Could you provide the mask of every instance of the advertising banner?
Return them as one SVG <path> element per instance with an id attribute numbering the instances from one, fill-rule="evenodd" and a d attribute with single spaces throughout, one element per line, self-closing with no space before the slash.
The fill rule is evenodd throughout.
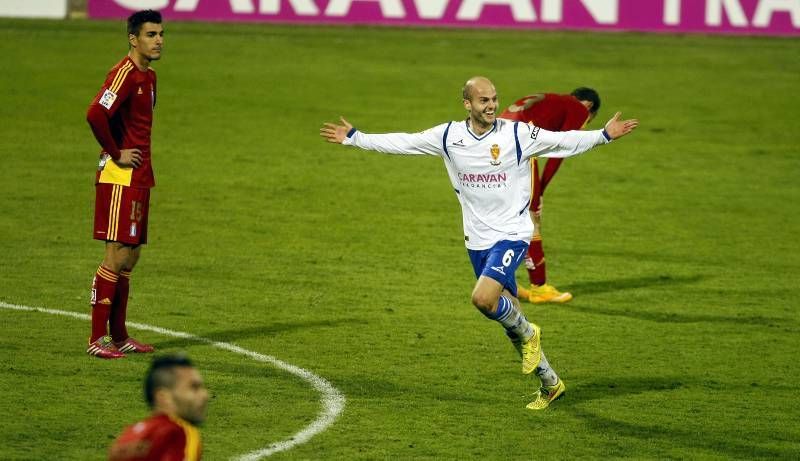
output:
<path id="1" fill-rule="evenodd" d="M 624 30 L 675 33 L 707 33 L 800 36 L 800 0 L 88 0 L 88 13 L 90 18 L 121 18 L 136 10 L 150 8 L 160 10 L 166 19 L 210 21 L 382 25 L 398 26 L 473 27 L 531 29 L 559 29 Z"/>
<path id="2" fill-rule="evenodd" d="M 67 15 L 67 6 L 68 0 L 2 0 L 0 3 L 0 17 L 48 18 L 57 19 L 64 19 Z"/>

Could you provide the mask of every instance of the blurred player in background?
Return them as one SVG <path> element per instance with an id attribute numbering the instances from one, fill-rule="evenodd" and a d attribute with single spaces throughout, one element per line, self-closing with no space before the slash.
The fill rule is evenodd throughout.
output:
<path id="1" fill-rule="evenodd" d="M 198 427 L 205 420 L 206 408 L 209 396 L 201 375 L 188 358 L 181 356 L 167 356 L 154 359 L 145 379 L 144 392 L 146 400 L 152 412 L 150 417 L 126 428 L 109 449 L 109 461 L 197 461 L 201 459 L 202 445 Z"/>
<path id="2" fill-rule="evenodd" d="M 391 154 L 432 155 L 442 158 L 461 207 L 465 242 L 477 281 L 472 292 L 471 302 L 484 316 L 501 324 L 521 355 L 523 374 L 535 373 L 541 381 L 541 387 L 527 409 L 542 410 L 564 393 L 565 386 L 550 365 L 541 348 L 539 327 L 527 320 L 518 303 L 515 271 L 525 256 L 534 228 L 529 211 L 532 189 L 530 158 L 535 156 L 552 157 L 566 157 L 576 155 L 630 133 L 639 123 L 635 120 L 621 121 L 619 112 L 608 122 L 603 130 L 587 131 L 552 132 L 525 123 L 495 118 L 499 105 L 496 90 L 491 81 L 483 77 L 474 77 L 466 82 L 462 91 L 464 108 L 469 112 L 466 120 L 447 122 L 419 133 L 366 134 L 357 130 L 342 117 L 340 124 L 325 123 L 319 133 L 328 141 Z"/>
<path id="3" fill-rule="evenodd" d="M 594 89 L 582 87 L 575 90 L 569 95 L 546 93 L 533 94 L 518 100 L 499 115 L 503 118 L 528 123 L 550 131 L 566 131 L 583 129 L 594 118 L 600 107 L 600 97 Z M 530 210 L 534 223 L 534 234 L 529 247 L 525 261 L 530 283 L 530 290 L 519 287 L 519 298 L 528 300 L 533 303 L 564 303 L 572 300 L 572 294 L 558 291 L 554 286 L 547 284 L 541 230 L 542 198 L 546 188 L 562 163 L 562 158 L 548 158 L 540 178 L 538 160 L 534 157 L 531 162 L 533 183 Z"/>
<path id="4" fill-rule="evenodd" d="M 92 329 L 87 353 L 105 359 L 122 358 L 125 352 L 144 353 L 153 352 L 154 348 L 130 337 L 126 328 L 126 316 L 131 272 L 139 259 L 142 245 L 147 239 L 150 188 L 155 185 L 151 161 L 151 127 L 156 98 L 156 74 L 150 66 L 152 61 L 160 59 L 163 42 L 163 27 L 160 13 L 152 10 L 143 10 L 130 15 L 127 22 L 129 54 L 110 70 L 102 87 L 88 108 L 87 119 L 93 133 L 102 149 L 96 179 L 96 194 L 93 238 L 106 242 L 104 258 L 94 277 L 91 294 L 92 314 Z"/>

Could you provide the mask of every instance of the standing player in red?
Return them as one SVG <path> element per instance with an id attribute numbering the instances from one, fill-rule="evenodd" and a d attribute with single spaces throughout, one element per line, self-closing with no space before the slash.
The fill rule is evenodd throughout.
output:
<path id="1" fill-rule="evenodd" d="M 127 428 L 115 441 L 109 449 L 109 461 L 200 461 L 202 453 L 202 445 L 198 427 L 205 419 L 205 413 L 209 395 L 201 376 L 188 358 L 181 356 L 167 356 L 154 359 L 145 381 L 145 396 L 152 413 L 150 417 Z"/>
<path id="2" fill-rule="evenodd" d="M 94 277 L 91 295 L 92 313 L 92 329 L 87 353 L 104 359 L 123 358 L 125 352 L 153 353 L 153 347 L 139 342 L 129 336 L 125 327 L 130 275 L 140 256 L 141 245 L 146 243 L 150 188 L 155 185 L 151 161 L 151 131 L 153 111 L 156 100 L 156 74 L 149 66 L 152 61 L 160 59 L 163 42 L 162 19 L 160 13 L 151 9 L 133 13 L 128 19 L 129 54 L 111 69 L 102 88 L 89 106 L 87 119 L 96 138 L 102 148 L 96 180 L 96 196 L 93 238 L 105 241 L 105 253 L 104 258 Z"/>
<path id="3" fill-rule="evenodd" d="M 499 117 L 533 124 L 549 131 L 568 131 L 581 129 L 593 119 L 600 107 L 600 99 L 598 93 L 592 89 L 583 87 L 575 90 L 569 95 L 563 95 L 548 93 L 533 94 L 518 100 L 504 111 Z M 531 162 L 533 183 L 530 209 L 535 228 L 525 261 L 531 285 L 530 290 L 518 287 L 519 299 L 526 299 L 533 303 L 564 303 L 573 299 L 569 292 L 560 292 L 554 287 L 546 283 L 545 260 L 542 243 L 541 226 L 542 197 L 547 186 L 564 160 L 560 158 L 548 158 L 540 178 L 539 173 L 538 159 L 534 157 Z"/>

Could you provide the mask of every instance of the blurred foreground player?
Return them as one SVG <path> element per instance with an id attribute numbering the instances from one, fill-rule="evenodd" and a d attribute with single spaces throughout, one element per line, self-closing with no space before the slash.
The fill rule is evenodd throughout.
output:
<path id="1" fill-rule="evenodd" d="M 564 393 L 566 387 L 550 365 L 541 347 L 541 329 L 526 318 L 518 302 L 515 272 L 525 255 L 534 230 L 529 211 L 532 184 L 530 158 L 535 156 L 552 157 L 567 157 L 579 154 L 628 134 L 638 126 L 638 120 L 621 120 L 619 111 L 601 130 L 587 131 L 552 132 L 524 123 L 496 118 L 499 105 L 496 88 L 488 78 L 476 76 L 468 80 L 462 89 L 463 105 L 468 114 L 466 119 L 445 122 L 419 133 L 394 133 L 370 134 L 359 131 L 342 117 L 340 123 L 325 123 L 319 133 L 326 141 L 389 154 L 416 155 L 431 155 L 441 158 L 461 207 L 465 246 L 477 280 L 471 295 L 472 304 L 486 317 L 500 324 L 521 356 L 523 375 L 535 374 L 542 382 L 534 400 L 526 406 L 533 410 L 543 410 Z"/>
<path id="2" fill-rule="evenodd" d="M 503 118 L 528 123 L 550 131 L 562 131 L 579 130 L 586 126 L 595 116 L 600 107 L 600 97 L 594 89 L 582 87 L 575 90 L 569 95 L 546 93 L 533 94 L 518 100 L 499 115 Z M 561 165 L 563 158 L 548 158 L 540 178 L 538 159 L 534 156 L 531 160 L 533 187 L 530 210 L 534 225 L 534 234 L 529 247 L 525 261 L 530 283 L 530 290 L 519 287 L 519 298 L 528 300 L 533 303 L 564 303 L 573 299 L 569 292 L 560 292 L 553 286 L 547 283 L 541 229 L 542 197 L 547 186 Z"/>
<path id="3" fill-rule="evenodd" d="M 201 459 L 202 445 L 198 427 L 205 419 L 206 406 L 209 396 L 201 376 L 188 358 L 181 356 L 167 356 L 154 359 L 145 381 L 144 392 L 146 400 L 153 413 L 150 417 L 125 429 L 112 445 L 109 451 L 109 461 L 197 461 Z"/>
<path id="4" fill-rule="evenodd" d="M 133 13 L 128 19 L 129 54 L 112 68 L 99 92 L 90 105 L 86 116 L 93 133 L 102 149 L 96 179 L 96 195 L 93 239 L 105 241 L 105 253 L 104 258 L 94 277 L 91 294 L 92 316 L 92 328 L 87 353 L 105 359 L 122 358 L 125 352 L 144 353 L 153 352 L 154 347 L 139 342 L 129 336 L 126 327 L 126 317 L 130 275 L 140 256 L 141 244 L 146 244 L 150 189 L 155 185 L 151 161 L 151 131 L 153 112 L 156 100 L 156 73 L 149 67 L 152 61 L 160 59 L 163 42 L 163 28 L 161 14 L 150 9 Z"/>

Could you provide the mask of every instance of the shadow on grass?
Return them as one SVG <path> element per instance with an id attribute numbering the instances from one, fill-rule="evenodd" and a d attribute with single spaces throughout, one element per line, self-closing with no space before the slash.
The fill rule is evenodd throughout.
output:
<path id="1" fill-rule="evenodd" d="M 610 377 L 597 382 L 578 384 L 568 389 L 564 403 L 568 401 L 568 405 L 561 404 L 558 409 L 573 415 L 583 421 L 591 430 L 604 433 L 613 433 L 619 436 L 638 439 L 650 442 L 660 442 L 667 446 L 678 446 L 711 451 L 730 458 L 788 459 L 798 454 L 789 447 L 785 449 L 756 446 L 758 442 L 741 438 L 741 434 L 726 436 L 721 434 L 713 435 L 692 430 L 686 430 L 651 424 L 641 424 L 617 420 L 607 416 L 593 413 L 578 407 L 581 403 L 599 399 L 613 399 L 621 403 L 628 396 L 655 391 L 669 391 L 689 386 L 709 387 L 704 383 L 690 383 L 679 377 L 616 378 Z M 668 405 L 668 396 L 663 403 Z"/>
<path id="2" fill-rule="evenodd" d="M 708 279 L 706 275 L 679 276 L 663 275 L 654 275 L 645 277 L 623 278 L 612 280 L 608 280 L 572 283 L 568 287 L 570 290 L 581 295 L 589 295 L 641 288 L 679 286 L 698 283 Z"/>
<path id="3" fill-rule="evenodd" d="M 288 323 L 274 323 L 244 328 L 198 333 L 195 335 L 200 337 L 214 341 L 223 342 L 236 342 L 248 338 L 267 337 L 278 333 L 290 331 L 311 329 L 321 327 L 333 327 L 344 324 L 362 322 L 358 319 L 352 318 L 343 318 L 345 319 L 308 321 Z M 177 338 L 153 343 L 157 349 L 178 348 L 200 344 L 198 341 L 189 339 Z"/>
<path id="4" fill-rule="evenodd" d="M 670 312 L 659 312 L 640 310 L 623 310 L 597 306 L 582 306 L 576 303 L 562 305 L 558 308 L 588 313 L 617 317 L 623 317 L 661 323 L 674 323 L 678 324 L 707 322 L 708 323 L 727 323 L 741 325 L 755 325 L 779 328 L 787 327 L 786 325 L 795 323 L 793 319 L 772 317 L 755 316 L 701 314 L 690 314 Z"/>
<path id="5" fill-rule="evenodd" d="M 646 392 L 675 390 L 686 386 L 686 381 L 677 376 L 673 377 L 628 378 L 610 377 L 594 382 L 584 382 L 571 385 L 568 389 L 570 403 L 582 403 L 598 399 L 621 398 Z"/>

